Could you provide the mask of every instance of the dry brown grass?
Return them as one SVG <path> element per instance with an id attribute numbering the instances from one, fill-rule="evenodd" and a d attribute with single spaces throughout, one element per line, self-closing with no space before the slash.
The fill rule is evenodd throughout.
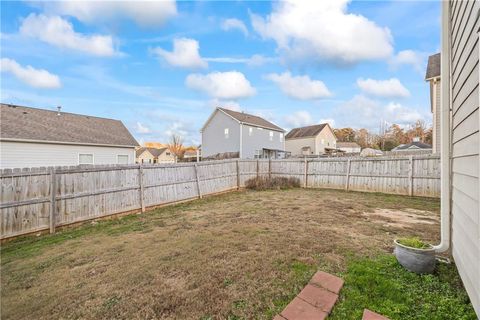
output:
<path id="1" fill-rule="evenodd" d="M 285 191 L 252 191 L 232 193 L 156 210 L 148 213 L 95 224 L 36 239 L 29 238 L 4 244 L 2 250 L 1 307 L 2 319 L 49 319 L 53 318 L 76 319 L 208 319 L 269 318 L 281 309 L 298 291 L 317 269 L 338 273 L 344 272 L 347 258 L 352 255 L 370 256 L 382 251 L 391 251 L 393 238 L 415 235 L 433 242 L 437 241 L 439 228 L 437 220 L 439 205 L 436 200 L 329 190 L 290 189 Z M 433 217 L 432 224 L 409 223 L 404 218 L 399 226 L 391 222 L 397 211 L 406 211 L 415 216 L 415 209 L 422 210 L 422 219 L 427 215 Z M 388 222 L 384 216 L 363 214 L 373 213 L 380 208 L 390 209 L 392 217 Z"/>
<path id="2" fill-rule="evenodd" d="M 300 187 L 300 181 L 298 178 L 290 177 L 289 178 L 285 177 L 271 177 L 259 177 L 248 179 L 245 183 L 245 187 L 248 189 L 260 191 L 269 190 L 278 190 L 285 189 L 296 188 Z"/>

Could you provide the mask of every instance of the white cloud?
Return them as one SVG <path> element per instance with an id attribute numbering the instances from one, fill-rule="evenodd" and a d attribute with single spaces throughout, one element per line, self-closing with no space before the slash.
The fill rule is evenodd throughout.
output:
<path id="1" fill-rule="evenodd" d="M 135 131 L 140 134 L 146 134 L 151 133 L 151 129 L 148 127 L 139 122 L 136 123 Z"/>
<path id="2" fill-rule="evenodd" d="M 167 51 L 159 47 L 152 49 L 153 53 L 162 58 L 169 64 L 176 67 L 187 68 L 191 69 L 200 68 L 207 68 L 208 64 L 199 54 L 199 42 L 193 39 L 183 38 L 178 39 L 174 39 L 173 48 L 172 52 Z"/>
<path id="3" fill-rule="evenodd" d="M 319 123 L 328 123 L 333 129 L 335 125 L 335 121 L 334 119 L 330 119 L 331 118 L 327 119 L 320 119 Z"/>
<path id="4" fill-rule="evenodd" d="M 232 30 L 238 30 L 244 34 L 246 37 L 248 34 L 248 30 L 246 26 L 243 21 L 240 20 L 235 18 L 231 18 L 229 19 L 225 19 L 222 24 L 221 26 L 223 30 L 227 31 Z"/>
<path id="5" fill-rule="evenodd" d="M 50 44 L 58 47 L 81 51 L 90 54 L 100 56 L 113 56 L 115 52 L 113 45 L 113 40 L 111 36 L 99 35 L 85 35 L 75 32 L 71 23 L 58 16 L 53 16 L 37 15 L 32 13 L 28 17 L 24 19 L 20 28 L 21 34 L 28 36 L 33 37 Z"/>
<path id="6" fill-rule="evenodd" d="M 214 57 L 204 58 L 205 61 L 212 62 L 222 63 L 241 64 L 245 64 L 251 67 L 259 66 L 276 61 L 277 61 L 277 59 L 272 57 L 266 57 L 262 55 L 256 54 L 248 58 L 226 57 Z"/>
<path id="7" fill-rule="evenodd" d="M 389 29 L 380 27 L 363 16 L 346 12 L 349 0 L 312 1 L 292 0 L 287 0 L 276 4 L 272 13 L 264 18 L 251 13 L 252 26 L 263 38 L 275 40 L 280 51 L 286 54 L 288 58 L 301 60 L 308 59 L 318 62 L 325 60 L 344 64 L 354 63 L 365 60 L 382 59 L 390 57 L 393 51 L 392 44 L 393 40 Z"/>
<path id="8" fill-rule="evenodd" d="M 59 77 L 43 69 L 36 69 L 29 65 L 25 66 L 26 67 L 22 66 L 15 61 L 7 58 L 2 58 L 0 61 L 0 72 L 8 72 L 13 74 L 17 78 L 23 82 L 33 87 L 38 88 L 52 89 L 61 87 L 61 83 Z"/>
<path id="9" fill-rule="evenodd" d="M 392 78 L 387 80 L 383 80 L 365 79 L 359 78 L 361 79 L 357 79 L 357 84 L 360 89 L 364 92 L 370 95 L 374 96 L 390 98 L 400 98 L 409 97 L 410 93 L 401 83 L 398 79 Z"/>
<path id="10" fill-rule="evenodd" d="M 176 2 L 173 0 L 151 1 L 144 1 L 140 2 L 134 1 L 106 1 L 86 0 L 82 1 L 70 0 L 68 1 L 58 1 L 52 2 L 48 1 L 42 2 L 35 2 L 35 5 L 43 7 L 45 11 L 51 14 L 72 16 L 85 23 L 103 25 L 107 22 L 112 22 L 118 19 L 128 19 L 133 21 L 140 26 L 151 27 L 158 26 L 164 24 L 166 20 L 177 14 Z"/>
<path id="11" fill-rule="evenodd" d="M 309 112 L 305 111 L 297 111 L 285 117 L 285 123 L 289 126 L 293 127 L 293 128 L 306 126 L 310 125 L 314 122 L 313 121 L 312 117 Z"/>
<path id="12" fill-rule="evenodd" d="M 405 106 L 398 103 L 391 102 L 385 105 L 375 100 L 366 97 L 362 95 L 357 95 L 350 100 L 341 104 L 335 109 L 334 116 L 338 125 L 342 127 L 349 126 L 356 128 L 366 128 L 372 130 L 377 130 L 382 120 L 391 123 L 395 123 L 401 125 L 411 124 L 417 120 L 426 120 L 428 115 L 423 114 L 419 111 L 417 109 Z"/>
<path id="13" fill-rule="evenodd" d="M 417 51 L 409 50 L 404 50 L 399 52 L 390 59 L 389 64 L 393 69 L 397 69 L 403 65 L 409 65 L 413 67 L 417 71 L 420 73 L 423 73 L 425 69 L 425 60 L 427 55 L 423 53 Z"/>
<path id="14" fill-rule="evenodd" d="M 228 109 L 235 111 L 242 111 L 241 108 L 240 104 L 238 102 L 230 100 L 224 100 L 216 99 L 217 98 L 208 101 L 208 106 L 215 108 L 220 107 Z"/>
<path id="15" fill-rule="evenodd" d="M 204 75 L 202 74 L 192 74 L 188 75 L 185 82 L 188 87 L 195 90 L 201 91 L 214 98 L 225 99 L 235 99 L 244 98 L 252 96 L 257 92 L 255 90 L 251 85 L 249 81 L 245 77 L 243 73 L 236 71 L 231 71 L 227 72 L 215 72 Z"/>
<path id="16" fill-rule="evenodd" d="M 331 93 L 323 82 L 319 80 L 312 80 L 308 75 L 300 76 L 292 76 L 289 72 L 285 72 L 281 74 L 277 74 L 273 73 L 266 76 L 266 78 L 272 81 L 279 86 L 283 93 L 287 95 L 292 98 L 303 100 L 310 100 L 323 98 L 331 96 Z"/>

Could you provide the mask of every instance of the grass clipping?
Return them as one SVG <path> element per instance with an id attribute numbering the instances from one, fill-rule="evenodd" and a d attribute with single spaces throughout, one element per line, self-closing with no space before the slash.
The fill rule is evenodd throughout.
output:
<path id="1" fill-rule="evenodd" d="M 300 187 L 300 181 L 298 178 L 290 177 L 258 177 L 247 180 L 245 183 L 246 188 L 249 189 L 261 191 L 262 190 L 275 190 L 296 188 Z"/>

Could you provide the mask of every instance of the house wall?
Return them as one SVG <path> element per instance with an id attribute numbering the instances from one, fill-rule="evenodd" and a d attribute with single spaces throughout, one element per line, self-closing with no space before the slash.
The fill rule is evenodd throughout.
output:
<path id="1" fill-rule="evenodd" d="M 242 145 L 241 158 L 248 159 L 253 159 L 257 155 L 261 154 L 262 149 L 265 148 L 279 150 L 285 150 L 284 141 L 284 133 L 282 132 L 242 124 L 241 135 L 242 133 Z M 270 132 L 274 133 L 271 139 L 270 137 Z"/>
<path id="2" fill-rule="evenodd" d="M 327 125 L 317 136 L 315 140 L 315 154 L 324 154 L 325 152 L 325 148 L 336 148 L 336 137 L 332 131 Z"/>
<path id="3" fill-rule="evenodd" d="M 433 129 L 432 136 L 432 145 L 433 153 L 440 153 L 440 114 L 441 114 L 440 110 L 440 106 L 441 86 L 440 79 L 437 79 L 430 81 L 432 88 L 431 87 L 432 96 L 431 98 L 432 102 L 432 106 L 433 118 L 432 125 Z"/>
<path id="4" fill-rule="evenodd" d="M 315 154 L 315 141 L 316 143 L 315 137 L 306 137 L 308 138 L 303 138 L 289 139 L 285 141 L 285 150 L 289 152 L 293 155 L 305 155 L 302 151 L 303 146 L 304 147 L 310 147 L 311 153 L 311 154 Z"/>
<path id="5" fill-rule="evenodd" d="M 175 157 L 171 151 L 167 150 L 160 154 L 157 160 L 158 163 L 174 163 L 175 161 Z"/>
<path id="6" fill-rule="evenodd" d="M 442 62 L 442 79 L 450 79 L 451 127 L 451 151 L 452 157 L 451 182 L 452 248 L 452 253 L 462 280 L 478 316 L 480 316 L 480 223 L 479 200 L 479 124 L 480 120 L 479 111 L 479 37 L 480 21 L 479 17 L 480 1 L 454 1 L 443 4 L 443 40 L 448 39 L 449 52 L 442 52 L 442 57 L 446 53 L 450 64 L 450 70 L 444 70 Z"/>
<path id="7" fill-rule="evenodd" d="M 149 152 L 145 150 L 145 151 L 138 156 L 136 160 L 137 163 L 154 163 L 154 156 Z"/>
<path id="8" fill-rule="evenodd" d="M 214 155 L 218 153 L 233 152 L 240 152 L 240 127 L 238 122 L 222 112 L 218 110 L 216 110 L 213 116 L 202 132 L 202 157 L 206 157 Z M 225 128 L 229 128 L 229 137 L 225 138 L 224 132 Z"/>
<path id="9" fill-rule="evenodd" d="M 53 166 L 70 166 L 79 164 L 79 153 L 93 154 L 94 164 L 117 164 L 117 155 L 128 155 L 129 158 L 128 163 L 135 163 L 135 151 L 134 147 L 113 147 L 97 146 L 75 145 L 52 144 L 0 141 L 0 168 L 19 168 L 30 167 Z"/>

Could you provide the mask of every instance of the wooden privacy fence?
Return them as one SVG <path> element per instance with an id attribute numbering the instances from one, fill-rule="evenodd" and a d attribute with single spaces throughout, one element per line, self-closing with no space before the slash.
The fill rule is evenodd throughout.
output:
<path id="1" fill-rule="evenodd" d="M 348 158 L 317 159 L 259 160 L 234 159 L 208 162 L 154 165 L 129 165 L 107 166 L 7 169 L 0 170 L 1 196 L 0 210 L 1 218 L 0 235 L 1 239 L 49 229 L 53 233 L 57 227 L 88 220 L 126 212 L 144 212 L 147 208 L 197 198 L 208 195 L 236 189 L 243 187 L 248 179 L 260 176 L 287 176 L 300 178 L 303 187 L 320 188 L 328 188 L 433 197 L 438 197 L 440 193 L 440 165 L 438 156 L 410 156 L 403 158 L 378 158 L 370 159 Z"/>

